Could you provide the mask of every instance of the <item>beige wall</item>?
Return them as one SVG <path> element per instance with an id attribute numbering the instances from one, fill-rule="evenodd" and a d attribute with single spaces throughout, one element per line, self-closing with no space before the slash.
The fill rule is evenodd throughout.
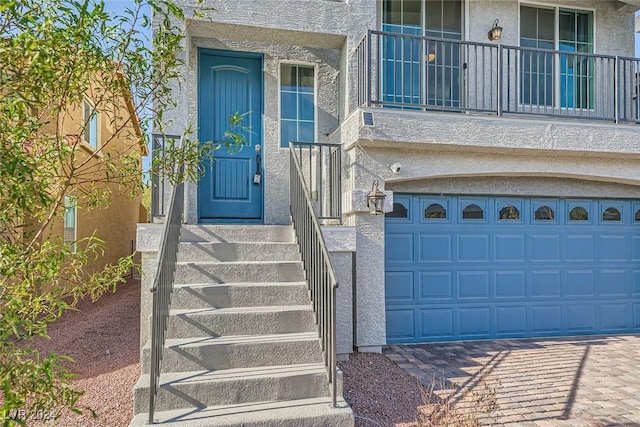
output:
<path id="1" fill-rule="evenodd" d="M 115 183 L 99 183 L 100 187 L 111 192 L 110 202 L 99 207 L 89 208 L 76 187 L 70 191 L 69 195 L 78 197 L 77 220 L 77 240 L 94 236 L 104 241 L 103 251 L 90 255 L 85 270 L 86 274 L 102 270 L 106 264 L 115 264 L 121 258 L 132 254 L 135 250 L 136 224 L 146 218 L 146 211 L 141 203 L 142 195 L 131 197 L 131 189 L 122 187 Z M 101 148 L 96 152 L 87 144 L 82 141 L 82 135 L 78 135 L 78 130 L 82 129 L 83 117 L 82 105 L 69 109 L 67 114 L 58 123 L 57 130 L 54 124 L 46 125 L 45 132 L 54 133 L 59 129 L 61 134 L 74 140 L 78 137 L 81 141 L 76 150 L 76 163 L 89 159 L 88 167 L 99 168 L 99 158 L 105 156 L 117 157 L 123 154 L 136 153 L 141 163 L 145 150 L 137 121 L 132 121 L 130 111 L 122 95 L 120 101 L 110 102 L 106 110 L 99 110 L 98 138 Z M 64 219 L 61 212 L 53 223 L 51 235 L 63 236 Z M 91 103 L 99 92 L 91 90 L 86 96 Z M 123 128 L 117 134 L 113 134 L 118 128 Z"/>

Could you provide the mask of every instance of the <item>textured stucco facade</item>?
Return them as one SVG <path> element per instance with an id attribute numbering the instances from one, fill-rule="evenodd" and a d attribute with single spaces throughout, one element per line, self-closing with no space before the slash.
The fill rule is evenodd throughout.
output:
<path id="1" fill-rule="evenodd" d="M 339 328 L 355 330 L 353 336 L 341 335 L 340 352 L 348 352 L 352 345 L 364 351 L 378 351 L 385 344 L 384 217 L 369 215 L 362 200 L 376 179 L 388 195 L 386 211 L 390 211 L 393 193 L 508 195 L 568 197 L 636 198 L 640 195 L 640 147 L 636 125 L 583 119 L 518 116 L 500 117 L 495 114 L 436 112 L 363 107 L 357 104 L 356 48 L 368 30 L 381 29 L 381 2 L 372 0 L 260 1 L 205 1 L 217 10 L 210 14 L 211 21 L 195 19 L 187 23 L 184 53 L 183 85 L 175 86 L 174 97 L 178 105 L 168 116 L 173 118 L 167 133 L 182 133 L 186 128 L 197 129 L 197 61 L 199 48 L 263 54 L 264 96 L 263 137 L 264 167 L 264 223 L 285 224 L 290 222 L 288 192 L 289 152 L 280 147 L 279 124 L 279 69 L 282 62 L 312 65 L 316 71 L 317 142 L 341 143 L 343 150 L 343 224 L 349 228 L 354 248 L 334 251 L 333 258 L 340 276 L 350 285 L 340 289 Z M 538 0 L 533 5 L 594 11 L 594 53 L 615 56 L 634 56 L 635 3 L 605 0 L 565 0 L 561 2 Z M 463 0 L 463 40 L 487 43 L 487 33 L 496 18 L 504 29 L 500 44 L 519 46 L 519 10 L 527 2 L 515 0 Z M 187 222 L 197 223 L 197 185 L 190 185 L 187 190 Z M 361 118 L 364 111 L 373 113 L 374 124 L 366 126 Z M 388 166 L 393 163 L 401 163 L 400 173 L 392 172 Z M 188 12 L 195 2 L 178 1 Z"/>
<path id="2" fill-rule="evenodd" d="M 75 159 L 77 163 L 88 162 L 84 167 L 85 173 L 92 171 L 97 181 L 88 185 L 95 185 L 109 197 L 108 202 L 93 207 L 90 201 L 83 198 L 83 184 L 79 184 L 72 188 L 70 194 L 77 198 L 76 227 L 76 238 L 80 245 L 86 244 L 83 240 L 94 237 L 105 243 L 94 253 L 89 253 L 87 261 L 83 268 L 86 273 L 94 273 L 103 270 L 106 265 L 116 265 L 120 259 L 134 254 L 136 249 L 136 224 L 147 221 L 147 212 L 142 203 L 142 195 L 138 194 L 132 197 L 132 185 L 123 185 L 117 178 L 106 183 L 104 178 L 105 166 L 100 160 L 106 157 L 126 162 L 126 155 L 138 159 L 140 171 L 142 166 L 142 157 L 147 154 L 139 123 L 131 100 L 122 95 L 115 95 L 109 103 L 102 101 L 103 109 L 98 111 L 97 140 L 99 150 L 94 149 L 82 139 L 76 149 Z M 60 123 L 57 127 L 52 120 L 43 127 L 43 132 L 52 134 L 56 132 L 73 138 L 84 125 L 83 104 L 70 106 L 58 119 Z M 64 220 L 62 215 L 54 219 L 50 235 L 64 237 Z M 84 97 L 90 102 L 99 98 L 102 89 L 92 85 Z"/>

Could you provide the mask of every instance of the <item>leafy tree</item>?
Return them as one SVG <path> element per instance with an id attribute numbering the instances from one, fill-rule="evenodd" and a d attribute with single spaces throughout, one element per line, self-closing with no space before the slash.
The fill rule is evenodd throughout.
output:
<path id="1" fill-rule="evenodd" d="M 47 337 L 47 326 L 84 297 L 96 299 L 106 291 L 113 290 L 133 265 L 130 257 L 96 272 L 88 272 L 84 267 L 90 258 L 100 255 L 104 243 L 94 237 L 76 243 L 76 253 L 50 230 L 64 213 L 65 196 L 76 197 L 78 209 L 98 209 L 108 205 L 111 196 L 124 190 L 135 195 L 143 189 L 139 155 L 135 149 L 145 135 L 136 131 L 135 120 L 139 120 L 145 130 L 152 126 L 163 129 L 162 112 L 172 105 L 171 84 L 179 78 L 180 52 L 187 15 L 170 0 L 135 0 L 135 5 L 120 17 L 109 16 L 100 0 L 0 0 L 0 417 L 4 425 L 25 424 L 24 416 L 61 407 L 76 412 L 83 410 L 78 403 L 81 393 L 73 389 L 67 357 L 53 354 L 41 355 L 29 345 L 35 337 Z M 108 117 L 114 135 L 94 151 L 83 149 L 83 133 L 88 120 L 74 120 L 74 110 L 80 106 L 90 93 L 93 107 Z M 212 156 L 214 145 L 183 139 L 187 176 L 196 179 L 204 156 Z M 173 176 L 174 165 L 183 148 L 170 146 L 163 158 L 154 166 L 173 181 L 186 178 Z M 148 7 L 155 13 L 152 49 L 139 29 L 151 29 L 151 18 L 142 13 Z M 223 145 L 243 144 L 244 139 L 230 130 Z M 113 150 L 114 140 L 124 138 L 131 143 L 125 149 Z M 231 117 L 231 128 L 240 126 L 243 118 L 238 114 Z M 124 98 L 133 98 L 132 114 L 121 104 Z"/>

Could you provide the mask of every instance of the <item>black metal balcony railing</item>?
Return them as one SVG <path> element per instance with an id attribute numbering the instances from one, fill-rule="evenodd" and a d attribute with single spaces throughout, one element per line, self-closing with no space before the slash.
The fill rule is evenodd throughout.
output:
<path id="1" fill-rule="evenodd" d="M 427 37 L 370 30 L 356 49 L 358 105 L 417 110 L 470 111 L 493 113 L 497 115 L 510 114 L 541 115 L 612 121 L 617 122 L 639 122 L 640 100 L 638 94 L 640 79 L 640 59 L 578 52 L 549 50 Z"/>
<path id="2" fill-rule="evenodd" d="M 305 178 L 299 155 L 293 143 L 290 143 L 290 209 L 295 233 L 299 247 L 315 318 L 331 391 L 332 406 L 336 408 L 337 396 L 336 315 L 336 289 L 338 285 L 335 274 L 314 207 L 312 199 Z"/>

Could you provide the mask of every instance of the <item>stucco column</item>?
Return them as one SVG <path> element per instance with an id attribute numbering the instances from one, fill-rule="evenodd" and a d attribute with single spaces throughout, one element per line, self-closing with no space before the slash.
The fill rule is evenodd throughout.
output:
<path id="1" fill-rule="evenodd" d="M 141 254 L 142 269 L 141 274 L 141 286 L 140 327 L 140 356 L 142 359 L 142 349 L 150 337 L 150 318 L 152 311 L 152 307 L 153 295 L 150 290 L 154 280 L 157 266 L 157 260 L 161 237 L 164 224 L 146 224 L 137 224 L 136 250 Z"/>
<path id="2" fill-rule="evenodd" d="M 356 228 L 348 226 L 322 226 L 322 231 L 336 276 L 339 285 L 336 294 L 336 314 L 337 352 L 340 360 L 348 360 L 348 354 L 352 353 L 354 345 L 353 338 L 353 289 L 354 256 L 356 249 Z"/>
<path id="3" fill-rule="evenodd" d="M 382 347 L 386 342 L 385 290 L 384 243 L 384 215 L 372 215 L 368 212 L 367 199 L 368 190 L 353 190 L 349 193 L 346 201 L 345 212 L 348 217 L 349 223 L 355 226 L 356 249 L 355 264 L 355 332 L 354 342 L 359 352 L 381 352 Z M 384 191 L 386 196 L 384 211 L 392 211 L 393 194 L 388 191 Z"/>
<path id="4" fill-rule="evenodd" d="M 356 214 L 355 220 L 356 228 L 356 243 L 357 247 L 356 258 L 356 344 L 359 352 L 382 352 L 381 346 L 386 343 L 386 330 L 384 272 L 384 216 L 368 214 Z"/>

